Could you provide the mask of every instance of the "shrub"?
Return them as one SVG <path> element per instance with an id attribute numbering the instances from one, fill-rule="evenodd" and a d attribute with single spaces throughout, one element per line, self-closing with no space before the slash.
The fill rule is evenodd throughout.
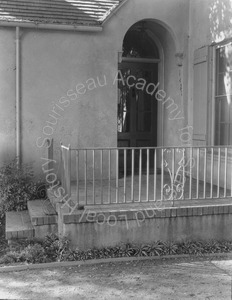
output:
<path id="1" fill-rule="evenodd" d="M 28 263 L 43 263 L 47 261 L 47 259 L 44 248 L 39 244 L 37 243 L 33 245 L 28 245 L 21 253 L 20 251 L 19 259 L 20 261 L 24 261 Z"/>
<path id="2" fill-rule="evenodd" d="M 44 241 L 28 240 L 21 242 L 16 242 L 11 247 L 8 253 L 7 253 L 0 258 L 0 264 L 10 264 L 19 262 L 34 263 L 69 261 L 80 261 L 84 260 L 108 258 L 125 257 L 152 256 L 177 255 L 177 254 L 202 255 L 232 252 L 232 241 L 188 241 L 176 243 L 174 242 L 166 242 L 158 241 L 151 244 L 138 245 L 129 243 L 125 244 L 121 244 L 113 247 L 95 248 L 84 251 L 78 249 L 72 250 L 69 246 L 69 240 L 65 238 L 59 240 L 58 236 L 54 234 L 50 234 L 45 237 Z"/>
<path id="3" fill-rule="evenodd" d="M 31 165 L 27 164 L 22 164 L 21 166 L 17 166 L 17 162 L 18 161 L 14 160 L 0 168 L 0 220 L 3 220 L 6 211 L 21 211 L 27 209 L 27 201 L 29 200 L 38 199 L 38 183 L 35 182 L 35 180 Z"/>
<path id="4" fill-rule="evenodd" d="M 18 262 L 19 262 L 19 258 L 20 254 L 17 252 L 15 251 L 11 251 L 7 253 L 0 258 L 0 264 L 12 264 Z"/>
<path id="5" fill-rule="evenodd" d="M 43 244 L 42 243 L 47 259 L 50 261 L 58 261 L 69 260 L 68 258 L 69 256 L 72 252 L 69 246 L 70 242 L 67 238 L 65 238 L 59 239 L 57 235 L 53 234 L 50 234 L 46 236 L 44 241 Z"/>

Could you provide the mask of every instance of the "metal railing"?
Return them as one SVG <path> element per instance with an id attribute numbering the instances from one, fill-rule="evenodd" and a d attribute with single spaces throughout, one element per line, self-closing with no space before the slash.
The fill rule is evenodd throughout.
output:
<path id="1" fill-rule="evenodd" d="M 133 203 L 141 203 L 159 201 L 170 201 L 183 200 L 218 199 L 231 197 L 232 193 L 231 158 L 232 150 L 231 146 L 221 147 L 172 147 L 140 148 L 102 148 L 72 149 L 61 145 L 61 179 L 62 185 L 67 195 L 78 205 L 118 204 Z"/>

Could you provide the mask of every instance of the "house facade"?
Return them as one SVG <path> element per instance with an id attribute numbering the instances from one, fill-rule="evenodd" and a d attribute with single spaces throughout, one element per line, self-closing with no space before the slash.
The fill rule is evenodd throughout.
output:
<path id="1" fill-rule="evenodd" d="M 43 237 L 48 232 L 58 232 L 60 236 L 68 236 L 74 246 L 83 249 L 113 245 L 123 241 L 147 243 L 153 240 L 220 239 L 231 238 L 231 218 L 232 208 L 230 203 L 232 187 L 231 164 L 231 76 L 232 64 L 231 29 L 232 5 L 230 0 L 104 0 L 82 1 L 76 0 L 0 1 L 0 99 L 1 103 L 0 122 L 0 163 L 8 162 L 17 156 L 21 162 L 32 163 L 35 173 L 49 184 L 48 200 L 28 201 L 28 212 L 9 212 L 6 216 L 6 239 L 25 237 Z M 89 220 L 91 208 L 93 220 Z"/>
<path id="2" fill-rule="evenodd" d="M 17 155 L 24 162 L 33 162 L 35 171 L 39 175 L 43 174 L 42 168 L 50 139 L 54 140 L 54 158 L 58 163 L 60 142 L 78 149 L 90 147 L 145 147 L 203 145 L 231 145 L 230 100 L 230 63 L 231 58 L 230 37 L 231 2 L 227 0 L 221 1 L 156 0 L 100 1 L 81 2 L 77 1 L 43 1 L 30 3 L 21 1 L 0 1 L 0 54 L 0 80 L 1 84 L 0 95 L 1 102 L 0 135 L 1 146 L 0 157 L 2 163 L 10 160 Z"/>

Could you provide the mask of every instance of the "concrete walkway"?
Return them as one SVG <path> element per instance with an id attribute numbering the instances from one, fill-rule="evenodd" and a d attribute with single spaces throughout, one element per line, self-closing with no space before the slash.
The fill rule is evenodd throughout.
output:
<path id="1" fill-rule="evenodd" d="M 161 299 L 209 299 L 226 300 L 232 299 L 231 285 L 232 273 L 232 260 L 217 260 L 197 259 L 193 260 L 187 259 L 165 260 L 152 260 L 125 262 L 109 263 L 94 265 L 84 265 L 75 267 L 24 271 L 5 273 L 0 273 L 0 299 L 74 299 L 82 300 L 87 299 L 108 299 L 112 300 L 117 299 L 123 300 L 134 299 L 152 300 Z"/>

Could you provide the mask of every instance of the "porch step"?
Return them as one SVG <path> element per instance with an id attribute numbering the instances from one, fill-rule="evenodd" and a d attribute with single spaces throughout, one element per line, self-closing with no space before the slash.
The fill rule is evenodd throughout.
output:
<path id="1" fill-rule="evenodd" d="M 28 206 L 28 210 L 20 212 L 6 212 L 6 240 L 17 239 L 21 239 L 26 238 L 30 239 L 34 238 L 39 239 L 43 239 L 47 234 L 52 233 L 58 233 L 57 222 L 57 214 L 49 200 L 40 199 L 36 200 L 28 201 L 27 206 Z"/>
<path id="2" fill-rule="evenodd" d="M 6 238 L 7 240 L 16 239 L 21 239 L 26 238 L 30 239 L 34 237 L 34 232 L 35 232 L 31 222 L 30 216 L 28 211 L 15 212 L 13 211 L 11 212 L 6 212 Z"/>
<path id="3" fill-rule="evenodd" d="M 48 199 L 40 199 L 38 200 L 34 200 L 30 201 L 29 200 L 27 204 L 29 213 L 31 220 L 32 225 L 37 226 L 53 224 L 57 224 L 57 213 Z"/>

